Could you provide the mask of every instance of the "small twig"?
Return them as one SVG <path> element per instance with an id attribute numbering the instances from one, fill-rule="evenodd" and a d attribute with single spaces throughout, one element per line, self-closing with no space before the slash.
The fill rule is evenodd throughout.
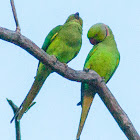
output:
<path id="1" fill-rule="evenodd" d="M 4 28 L 1 28 L 0 26 L 0 39 L 13 43 L 19 46 L 46 65 L 48 65 L 55 71 L 62 76 L 70 80 L 80 82 L 86 82 L 94 85 L 96 84 L 98 88 L 98 91 L 99 95 L 118 124 L 129 140 L 140 140 L 140 137 L 134 127 L 130 120 L 126 114 L 122 109 L 103 81 L 102 79 L 96 72 L 89 70 L 89 72 L 81 71 L 77 71 L 65 66 L 63 63 L 59 62 L 60 61 L 55 62 L 54 58 L 47 54 L 34 43 L 27 38 L 23 36 L 22 35 Z"/>
<path id="2" fill-rule="evenodd" d="M 11 5 L 14 18 L 16 25 L 16 32 L 20 33 L 21 30 L 19 24 L 16 11 L 15 7 L 14 0 L 10 0 Z"/>
<path id="3" fill-rule="evenodd" d="M 20 121 L 17 121 L 17 117 L 15 118 L 15 122 L 16 136 L 16 140 L 21 140 L 21 136 L 20 127 Z M 7 99 L 8 102 L 12 109 L 14 113 L 15 114 L 18 108 L 11 100 Z"/>
<path id="4" fill-rule="evenodd" d="M 20 121 L 17 121 L 17 117 L 15 118 L 15 122 L 16 136 L 16 140 L 21 140 L 21 136 L 20 127 Z M 12 109 L 15 115 L 16 111 L 17 113 L 18 108 L 13 102 L 12 100 L 7 99 L 8 102 Z M 27 112 L 36 102 L 33 102 L 26 111 Z"/>

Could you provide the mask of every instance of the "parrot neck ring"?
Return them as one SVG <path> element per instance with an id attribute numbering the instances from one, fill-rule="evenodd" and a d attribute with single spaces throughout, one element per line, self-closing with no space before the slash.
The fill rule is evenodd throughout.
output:
<path id="1" fill-rule="evenodd" d="M 105 24 L 106 33 L 106 37 L 109 36 L 110 36 L 109 30 L 107 26 Z"/>

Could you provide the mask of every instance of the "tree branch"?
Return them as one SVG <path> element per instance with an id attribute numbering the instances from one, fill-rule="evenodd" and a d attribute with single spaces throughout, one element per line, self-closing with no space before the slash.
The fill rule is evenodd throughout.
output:
<path id="1" fill-rule="evenodd" d="M 64 64 L 58 61 L 57 61 L 51 56 L 47 54 L 34 43 L 32 41 L 18 33 L 4 28 L 0 27 L 0 39 L 13 43 L 19 46 L 25 50 L 40 61 L 46 65 L 48 65 L 56 72 L 62 76 L 70 80 L 80 82 L 86 82 L 93 85 L 96 85 L 98 90 L 98 93 L 100 97 L 118 124 L 129 140 L 140 140 L 140 137 L 130 120 L 126 114 L 119 105 L 118 103 L 105 84 L 100 76 L 95 72 L 91 70 L 88 71 L 90 72 L 82 71 L 77 71 L 72 69 L 68 67 Z"/>
<path id="2" fill-rule="evenodd" d="M 17 117 L 16 116 L 15 121 L 16 135 L 16 140 L 21 140 L 21 136 L 20 127 L 20 121 L 17 121 Z M 18 109 L 18 108 L 11 100 L 7 99 L 7 101 L 11 107 L 14 113 L 15 114 Z"/>
<path id="3" fill-rule="evenodd" d="M 20 34 L 20 29 L 21 31 L 19 24 L 16 11 L 14 3 L 14 0 L 10 0 L 11 5 L 14 18 L 16 25 L 16 32 L 19 32 Z"/>
<path id="4" fill-rule="evenodd" d="M 21 48 L 25 50 L 37 59 L 46 65 L 48 65 L 55 71 L 62 76 L 70 80 L 80 82 L 91 82 L 96 81 L 97 77 L 99 77 L 99 75 L 95 72 L 90 70 L 88 73 L 84 71 L 76 71 L 70 68 L 64 64 L 58 61 L 53 57 L 47 54 L 46 53 L 45 51 L 41 49 L 34 43 L 30 40 L 24 36 L 16 32 L 0 27 L 0 39 L 2 39 L 6 41 L 10 42 L 16 45 L 21 47 Z"/>
<path id="5" fill-rule="evenodd" d="M 20 125 L 20 121 L 17 121 L 17 117 L 15 118 L 15 122 L 16 136 L 16 140 L 21 140 L 21 136 Z M 9 104 L 11 107 L 15 115 L 16 111 L 17 113 L 18 108 L 13 102 L 12 100 L 6 99 Z M 33 102 L 26 111 L 25 113 L 33 106 L 36 102 Z"/>
<path id="6" fill-rule="evenodd" d="M 121 129 L 127 137 L 130 140 L 140 140 L 140 136 L 139 135 L 135 129 L 132 123 L 127 115 L 120 106 L 117 101 L 113 95 L 107 87 L 103 82 L 97 84 L 98 94 L 110 112 L 118 124 Z"/>

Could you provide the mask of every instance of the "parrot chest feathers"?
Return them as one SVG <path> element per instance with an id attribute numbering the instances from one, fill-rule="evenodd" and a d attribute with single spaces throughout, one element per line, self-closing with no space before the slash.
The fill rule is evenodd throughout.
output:
<path id="1" fill-rule="evenodd" d="M 65 23 L 62 27 L 60 31 L 58 32 L 57 36 L 54 35 L 55 38 L 54 39 L 49 46 L 46 51 L 46 53 L 50 54 L 51 55 L 55 55 L 58 60 L 64 63 L 68 63 L 70 61 L 77 55 L 80 50 L 82 42 L 82 26 L 79 24 L 75 22 L 69 22 L 71 23 L 67 22 L 69 23 Z"/>
<path id="2" fill-rule="evenodd" d="M 69 23 L 66 24 L 68 25 L 64 25 L 64 27 L 59 34 L 62 40 L 65 41 L 66 44 L 71 47 L 78 47 L 79 45 L 80 43 L 81 45 L 82 40 L 81 35 L 82 37 L 82 29 L 81 25 L 75 22 L 71 24 Z"/>
<path id="3" fill-rule="evenodd" d="M 117 65 L 118 65 L 119 61 L 119 57 L 118 53 L 119 54 L 116 48 L 116 47 L 115 45 L 113 49 L 111 48 L 113 47 L 107 47 L 102 44 L 102 46 L 100 46 L 100 45 L 91 51 L 90 55 L 91 55 L 88 61 L 85 65 L 85 68 L 91 69 L 95 71 L 102 77 L 104 77 L 106 83 L 108 80 L 112 75 L 112 74 L 115 70 Z"/>

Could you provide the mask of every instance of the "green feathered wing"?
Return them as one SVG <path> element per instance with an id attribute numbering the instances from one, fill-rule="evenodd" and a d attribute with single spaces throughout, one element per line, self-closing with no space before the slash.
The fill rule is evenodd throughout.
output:
<path id="1" fill-rule="evenodd" d="M 46 52 L 47 49 L 54 39 L 55 39 L 62 27 L 62 25 L 59 25 L 57 26 L 49 32 L 49 33 L 45 39 L 45 40 L 42 46 L 42 49 Z M 37 70 L 37 72 L 40 64 L 40 62 L 39 62 Z"/>

